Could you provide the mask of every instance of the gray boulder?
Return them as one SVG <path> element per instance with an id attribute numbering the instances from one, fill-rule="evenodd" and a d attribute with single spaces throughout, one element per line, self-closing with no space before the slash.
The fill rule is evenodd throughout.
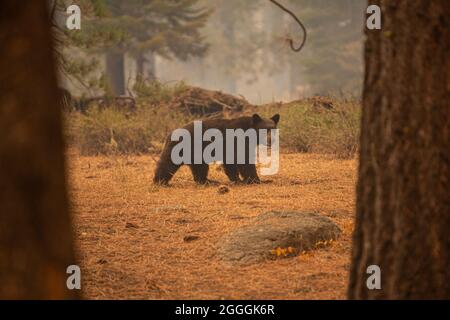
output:
<path id="1" fill-rule="evenodd" d="M 337 239 L 341 232 L 339 228 L 333 221 L 328 218 L 316 213 L 292 212 L 266 212 L 258 216 L 251 221 L 249 225 L 244 226 L 226 235 L 219 241 L 218 248 L 218 253 L 221 259 L 225 261 L 241 263 L 253 263 L 262 261 L 266 259 L 270 259 L 293 256 L 300 254 L 301 252 L 313 249 L 317 243 Z"/>

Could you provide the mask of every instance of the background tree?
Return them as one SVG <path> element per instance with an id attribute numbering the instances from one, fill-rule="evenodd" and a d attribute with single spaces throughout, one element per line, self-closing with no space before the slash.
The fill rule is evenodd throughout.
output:
<path id="1" fill-rule="evenodd" d="M 256 79 L 258 71 L 258 55 L 257 50 L 262 47 L 263 35 L 263 29 L 258 28 L 258 23 L 256 17 L 261 9 L 260 0 L 254 1 L 224 0 L 213 0 L 211 1 L 205 1 L 214 9 L 215 13 L 214 17 L 210 20 L 210 29 L 214 31 L 209 40 L 216 50 L 211 51 L 209 66 L 226 75 L 227 82 L 224 85 L 224 91 L 234 94 L 238 94 L 237 84 L 238 80 L 247 78 L 248 82 Z"/>
<path id="2" fill-rule="evenodd" d="M 372 1 L 382 8 L 382 31 L 366 31 L 367 39 L 365 47 L 365 71 L 359 176 L 357 192 L 356 224 L 355 229 L 349 291 L 349 299 L 379 298 L 386 299 L 450 299 L 450 244 L 449 159 L 449 138 L 450 118 L 448 102 L 450 98 L 450 20 L 450 2 L 445 0 L 389 1 Z M 366 268 L 370 265 L 378 265 L 381 269 L 382 290 L 368 290 Z"/>
<path id="3" fill-rule="evenodd" d="M 45 1 L 25 1 L 3 0 L 0 12 L 0 41 L 2 45 L 0 52 L 0 261 L 0 298 L 24 299 L 73 298 L 78 294 L 66 288 L 66 267 L 75 263 L 71 227 L 65 181 L 65 171 L 64 148 L 61 123 L 61 109 L 57 104 L 58 99 L 56 74 L 54 66 L 49 17 Z"/>
<path id="4" fill-rule="evenodd" d="M 351 93 L 359 95 L 362 81 L 362 60 L 362 28 L 365 9 L 365 2 L 360 0 L 335 1 L 331 0 L 291 0 L 287 5 L 304 23 L 307 28 L 309 36 L 307 44 L 301 54 L 296 55 L 290 54 L 288 46 L 286 49 L 288 53 L 287 62 L 290 67 L 290 75 L 291 91 L 295 94 L 299 86 L 309 85 L 309 94 Z M 288 23 L 288 36 L 293 37 L 296 44 L 301 42 L 303 36 L 301 31 L 291 18 Z"/>
<path id="5" fill-rule="evenodd" d="M 200 31 L 204 26 L 211 12 L 203 6 L 199 6 L 199 0 L 132 0 L 128 1 L 112 0 L 82 0 L 76 3 L 80 6 L 83 15 L 82 30 L 77 31 L 69 30 L 64 27 L 65 19 L 60 19 L 59 33 L 62 39 L 62 48 L 80 48 L 77 52 L 82 54 L 73 55 L 67 49 L 63 55 L 63 70 L 66 74 L 82 83 L 85 88 L 97 86 L 110 91 L 116 95 L 124 94 L 127 80 L 125 74 L 125 55 L 129 54 L 136 62 L 137 74 L 141 77 L 154 80 L 156 72 L 155 56 L 159 55 L 168 59 L 188 60 L 189 58 L 204 55 L 208 47 Z M 86 59 L 86 52 L 96 55 L 105 54 L 105 72 L 108 81 L 104 83 L 105 78 L 99 77 L 86 81 L 87 76 L 99 67 L 98 59 Z M 58 7 L 60 16 L 64 17 L 65 8 L 69 5 L 70 1 L 61 0 Z"/>
<path id="6" fill-rule="evenodd" d="M 52 32 L 55 44 L 55 51 L 57 59 L 57 64 L 61 82 L 62 85 L 67 85 L 70 81 L 72 89 L 77 88 L 82 89 L 82 95 L 88 94 L 93 95 L 98 94 L 108 89 L 108 84 L 102 71 L 102 66 L 101 61 L 104 55 L 101 49 L 116 43 L 122 42 L 125 37 L 125 32 L 119 29 L 110 28 L 107 24 L 100 22 L 102 17 L 105 17 L 107 12 L 103 1 L 83 0 L 76 1 L 81 8 L 82 30 L 70 30 L 66 28 L 66 18 L 67 20 L 66 8 L 73 2 L 64 0 L 47 0 L 48 4 L 51 9 L 52 19 Z"/>
<path id="7" fill-rule="evenodd" d="M 154 79 L 156 74 L 155 54 L 170 59 L 174 58 L 182 60 L 186 60 L 193 56 L 201 56 L 206 52 L 207 46 L 204 42 L 199 30 L 206 24 L 210 11 L 198 5 L 198 0 L 167 1 L 159 0 L 133 0 L 129 1 L 111 0 L 104 0 L 107 12 L 107 17 L 102 19 L 103 23 L 108 24 L 111 29 L 123 30 L 126 35 L 121 41 L 106 49 L 107 58 L 106 71 L 116 94 L 123 94 L 125 89 L 124 54 L 128 52 L 136 58 L 138 75 L 144 78 Z"/>
<path id="8" fill-rule="evenodd" d="M 228 92 L 239 93 L 239 81 L 252 84 L 265 76 L 279 77 L 282 72 L 289 78 L 289 89 L 293 98 L 299 99 L 302 95 L 340 93 L 349 93 L 360 95 L 362 80 L 362 29 L 365 6 L 364 1 L 356 0 L 335 1 L 331 0 L 305 0 L 279 1 L 295 13 L 304 22 L 310 35 L 306 45 L 301 54 L 293 55 L 286 38 L 293 38 L 295 45 L 301 43 L 303 34 L 300 28 L 292 18 L 267 0 L 242 1 L 234 0 L 203 0 L 214 8 L 215 12 L 208 24 L 207 36 L 211 46 L 206 64 L 216 72 L 224 75 L 225 83 L 221 86 Z"/>

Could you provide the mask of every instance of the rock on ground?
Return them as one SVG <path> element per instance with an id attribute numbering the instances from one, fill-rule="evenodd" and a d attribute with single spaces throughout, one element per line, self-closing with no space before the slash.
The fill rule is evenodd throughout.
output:
<path id="1" fill-rule="evenodd" d="M 314 248 L 317 244 L 325 241 L 334 240 L 338 237 L 341 232 L 339 228 L 333 221 L 328 218 L 316 213 L 294 212 L 267 212 L 256 217 L 251 224 L 242 227 L 226 235 L 219 241 L 218 248 L 218 253 L 221 259 L 229 262 L 246 263 L 252 263 L 274 258 L 292 256 Z"/>

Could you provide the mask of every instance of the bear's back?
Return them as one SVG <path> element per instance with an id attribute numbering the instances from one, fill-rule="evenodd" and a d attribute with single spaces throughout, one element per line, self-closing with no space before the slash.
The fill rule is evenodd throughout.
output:
<path id="1" fill-rule="evenodd" d="M 251 128 L 252 122 L 252 118 L 247 116 L 231 119 L 220 118 L 218 119 L 212 119 L 200 120 L 201 122 L 203 131 L 209 129 L 217 129 L 223 132 L 227 129 L 243 129 L 245 130 Z M 194 121 L 182 128 L 189 130 L 188 131 L 192 132 L 194 127 Z"/>

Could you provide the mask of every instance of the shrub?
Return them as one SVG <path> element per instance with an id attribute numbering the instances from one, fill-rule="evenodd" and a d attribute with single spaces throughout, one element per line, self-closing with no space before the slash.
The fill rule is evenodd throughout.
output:
<path id="1" fill-rule="evenodd" d="M 151 105 L 157 105 L 166 104 L 170 102 L 174 96 L 176 96 L 184 92 L 188 87 L 183 81 L 175 82 L 171 84 L 167 83 L 163 83 L 159 81 L 155 80 L 151 81 L 143 80 L 142 78 L 138 77 L 134 86 L 133 87 L 134 92 L 136 93 L 140 102 Z"/>
<path id="2" fill-rule="evenodd" d="M 163 143 L 165 138 L 172 130 L 181 125 L 187 120 L 183 115 L 172 111 L 170 112 L 167 107 L 153 108 L 138 106 L 138 110 L 134 114 L 129 114 L 115 108 L 104 109 L 92 108 L 85 114 L 74 112 L 66 115 L 67 129 L 70 143 L 76 146 L 82 155 L 111 154 L 137 154 L 153 152 L 159 152 L 162 148 Z"/>
<path id="3" fill-rule="evenodd" d="M 108 154 L 128 154 L 157 153 L 161 151 L 165 138 L 172 130 L 194 120 L 189 116 L 183 114 L 181 110 L 176 110 L 167 106 L 169 101 L 176 95 L 181 93 L 187 88 L 182 82 L 171 86 L 155 82 L 145 83 L 138 84 L 141 96 L 138 100 L 137 110 L 132 113 L 116 108 L 103 109 L 97 108 L 92 108 L 85 114 L 74 112 L 66 114 L 66 126 L 69 143 L 76 146 L 83 155 Z M 358 149 L 360 118 L 360 102 L 353 100 L 333 99 L 332 108 L 328 109 L 307 100 L 280 105 L 274 104 L 257 107 L 247 112 L 257 112 L 265 116 L 271 116 L 275 113 L 281 113 L 280 130 L 280 146 L 282 151 L 323 153 L 332 154 L 340 158 L 348 158 L 354 156 Z"/>
<path id="4" fill-rule="evenodd" d="M 277 107 L 276 105 L 263 106 L 261 112 L 266 116 L 270 116 L 276 113 L 280 113 L 281 117 L 280 126 L 280 148 L 296 152 L 310 152 L 334 154 L 336 156 L 342 158 L 348 158 L 354 156 L 358 149 L 359 139 L 360 115 L 360 103 L 356 101 L 334 100 L 332 109 L 328 109 L 318 106 L 314 106 L 306 101 L 296 102 Z"/>

